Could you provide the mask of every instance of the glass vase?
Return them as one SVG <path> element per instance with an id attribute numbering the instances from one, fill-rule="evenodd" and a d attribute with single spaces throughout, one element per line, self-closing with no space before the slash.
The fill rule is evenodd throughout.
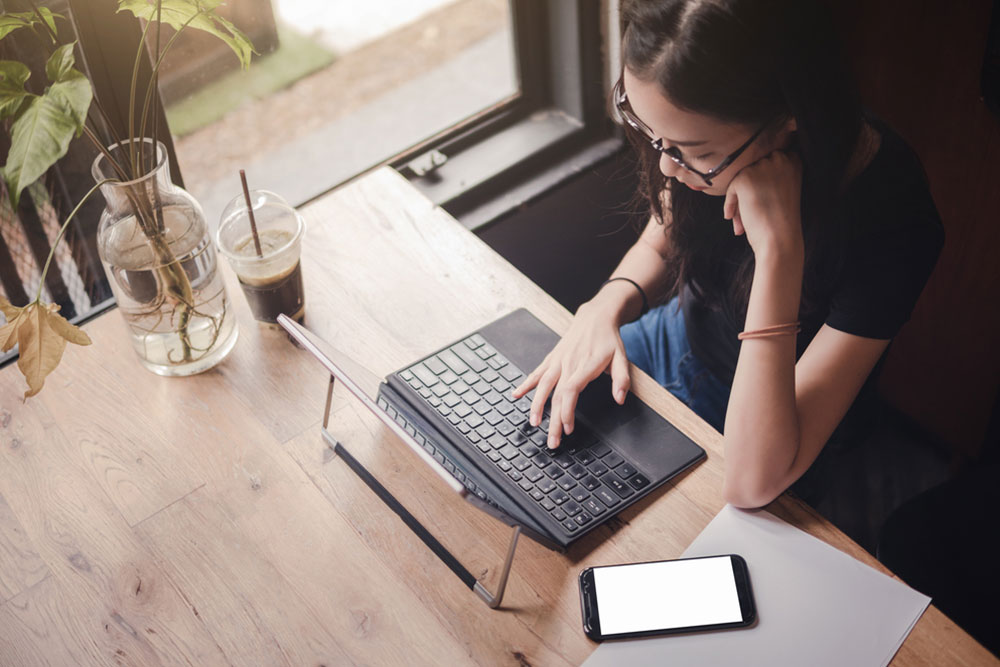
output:
<path id="1" fill-rule="evenodd" d="M 116 179 L 100 187 L 106 202 L 97 230 L 98 250 L 120 311 L 128 327 L 133 346 L 143 365 L 156 374 L 171 376 L 189 375 L 207 370 L 224 359 L 234 346 L 239 332 L 217 263 L 217 258 L 200 205 L 189 193 L 171 183 L 164 145 L 158 142 L 155 152 L 151 139 L 118 143 L 107 149 L 115 164 L 103 154 L 93 162 L 92 173 L 95 180 Z M 126 180 L 127 173 L 145 174 L 138 179 Z"/>

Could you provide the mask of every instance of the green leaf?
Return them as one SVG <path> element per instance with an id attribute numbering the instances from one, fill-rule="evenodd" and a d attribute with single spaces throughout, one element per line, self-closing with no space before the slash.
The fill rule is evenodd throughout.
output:
<path id="1" fill-rule="evenodd" d="M 51 82 L 57 82 L 63 80 L 73 69 L 75 62 L 74 50 L 75 42 L 61 46 L 55 50 L 46 63 L 46 74 Z"/>
<path id="2" fill-rule="evenodd" d="M 38 16 L 33 12 L 19 12 L 17 13 L 5 13 L 0 16 L 0 39 L 2 39 L 12 32 L 20 28 L 33 26 L 39 23 Z M 63 18 L 60 14 L 54 14 L 48 7 L 42 7 L 38 10 L 46 24 L 54 34 L 56 30 L 55 17 Z"/>
<path id="3" fill-rule="evenodd" d="M 244 69 L 249 68 L 251 56 L 257 53 L 248 37 L 229 21 L 213 12 L 221 4 L 221 0 L 162 0 L 160 8 L 160 21 L 179 31 L 185 26 L 212 34 L 228 45 L 232 49 Z M 157 18 L 157 3 L 144 0 L 119 0 L 119 11 L 129 11 L 138 18 L 155 22 Z"/>
<path id="4" fill-rule="evenodd" d="M 3 176 L 7 183 L 13 206 L 16 211 L 21 191 L 40 177 L 49 167 L 66 154 L 72 136 L 80 134 L 92 96 L 90 82 L 81 74 L 73 70 L 48 88 L 44 95 L 32 97 L 11 128 L 11 146 L 7 163 L 3 169 Z"/>
<path id="5" fill-rule="evenodd" d="M 32 25 L 33 21 L 28 19 L 24 18 L 24 13 L 7 13 L 0 16 L 0 40 L 15 30 Z"/>
<path id="6" fill-rule="evenodd" d="M 24 85 L 30 75 L 30 69 L 25 65 L 16 61 L 0 61 L 0 120 L 16 115 L 24 102 L 31 94 L 25 90 Z"/>

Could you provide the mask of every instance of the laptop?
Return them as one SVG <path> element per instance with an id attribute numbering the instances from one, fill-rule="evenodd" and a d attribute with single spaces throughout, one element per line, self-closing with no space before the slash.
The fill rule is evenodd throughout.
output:
<path id="1" fill-rule="evenodd" d="M 547 448 L 548 409 L 539 427 L 531 427 L 527 416 L 534 391 L 514 402 L 510 393 L 556 344 L 560 337 L 525 309 L 516 310 L 381 379 L 296 322 L 282 315 L 278 322 L 418 455 L 453 490 L 474 505 L 549 548 L 561 551 L 705 457 L 704 450 L 630 392 L 622 406 L 612 400 L 611 379 L 604 373 L 579 396 L 574 429 L 554 451 Z"/>

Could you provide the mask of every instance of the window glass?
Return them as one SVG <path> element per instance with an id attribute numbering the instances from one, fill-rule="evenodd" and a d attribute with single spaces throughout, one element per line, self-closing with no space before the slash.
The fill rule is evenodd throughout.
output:
<path id="1" fill-rule="evenodd" d="M 216 222 L 226 202 L 239 192 L 238 170 L 245 168 L 251 187 L 275 190 L 297 205 L 369 168 L 387 160 L 466 119 L 515 97 L 518 91 L 509 6 L 504 0 L 232 0 L 219 10 L 250 37 L 259 53 L 248 71 L 241 71 L 233 54 L 216 40 L 194 32 L 182 35 L 160 71 L 161 91 L 186 188 L 200 201 L 211 224 Z"/>

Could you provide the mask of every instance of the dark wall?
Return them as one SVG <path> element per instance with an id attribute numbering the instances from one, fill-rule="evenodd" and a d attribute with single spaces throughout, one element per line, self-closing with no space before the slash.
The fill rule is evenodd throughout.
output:
<path id="1" fill-rule="evenodd" d="M 866 102 L 908 140 L 922 158 L 947 234 L 941 259 L 910 322 L 894 342 L 881 379 L 880 392 L 892 404 L 960 452 L 972 455 L 980 450 L 997 398 L 1000 381 L 1000 200 L 1000 121 L 984 101 L 981 82 L 995 0 L 838 0 L 833 5 L 842 24 Z"/>
<path id="2" fill-rule="evenodd" d="M 478 232 L 481 238 L 571 311 L 590 298 L 638 236 L 637 228 L 649 215 L 629 214 L 636 189 L 636 181 L 630 151 L 626 148 L 613 157 L 591 167 L 534 201 Z"/>

